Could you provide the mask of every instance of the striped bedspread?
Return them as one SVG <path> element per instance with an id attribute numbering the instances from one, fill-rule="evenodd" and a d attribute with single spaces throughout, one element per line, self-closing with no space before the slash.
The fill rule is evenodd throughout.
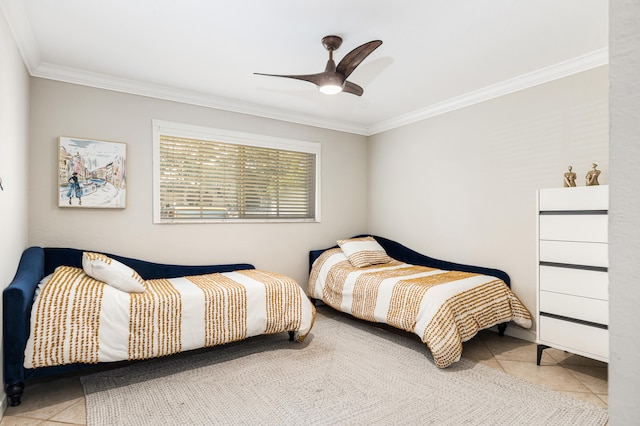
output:
<path id="1" fill-rule="evenodd" d="M 353 267 L 341 250 L 337 248 L 325 251 L 315 262 L 310 275 L 307 293 L 310 297 L 320 300 L 338 310 L 368 321 L 385 323 L 400 329 L 417 334 L 429 348 L 438 367 L 444 368 L 459 360 L 462 352 L 462 343 L 476 335 L 478 331 L 504 322 L 513 321 L 521 327 L 530 328 L 532 324 L 531 316 L 527 309 L 502 280 L 491 276 L 455 271 L 448 271 L 406 264 L 396 260 L 388 263 L 361 268 Z"/>
<path id="2" fill-rule="evenodd" d="M 232 272 L 145 281 L 146 292 L 142 293 L 126 293 L 91 278 L 80 268 L 61 266 L 42 284 L 33 306 L 31 317 L 31 329 L 25 352 L 24 367 L 34 368 L 75 363 L 90 363 L 145 359 L 173 354 L 178 352 L 237 341 L 256 335 L 296 331 L 296 341 L 303 341 L 313 325 L 315 309 L 295 280 L 279 274 L 258 270 L 241 270 Z"/>

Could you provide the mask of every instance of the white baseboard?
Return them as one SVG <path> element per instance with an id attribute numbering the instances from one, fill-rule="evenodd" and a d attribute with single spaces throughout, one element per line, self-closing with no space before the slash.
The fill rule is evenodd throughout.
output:
<path id="1" fill-rule="evenodd" d="M 518 326 L 513 323 L 509 323 L 505 331 L 505 335 L 512 337 L 518 338 L 527 341 L 536 343 L 536 334 L 534 329 L 525 329 Z M 498 332 L 498 327 L 494 326 L 489 329 L 493 331 Z"/>
<path id="2" fill-rule="evenodd" d="M 524 340 L 531 342 L 536 342 L 536 334 L 534 331 L 517 327 L 519 326 L 510 325 L 505 332 L 506 335 Z"/>

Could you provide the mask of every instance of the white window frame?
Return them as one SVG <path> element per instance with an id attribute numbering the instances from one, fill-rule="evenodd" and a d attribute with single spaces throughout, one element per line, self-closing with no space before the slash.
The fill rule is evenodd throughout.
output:
<path id="1" fill-rule="evenodd" d="M 153 220 L 155 224 L 181 223 L 253 223 L 257 222 L 264 223 L 289 222 L 320 222 L 321 206 L 320 202 L 321 186 L 321 143 L 288 139 L 200 126 L 185 124 L 153 119 L 152 123 L 153 131 Z M 314 218 L 299 219 L 287 218 L 264 218 L 258 219 L 236 218 L 180 220 L 166 219 L 161 218 L 160 193 L 160 135 L 197 139 L 209 141 L 302 152 L 315 154 L 316 163 L 315 186 L 315 211 Z"/>

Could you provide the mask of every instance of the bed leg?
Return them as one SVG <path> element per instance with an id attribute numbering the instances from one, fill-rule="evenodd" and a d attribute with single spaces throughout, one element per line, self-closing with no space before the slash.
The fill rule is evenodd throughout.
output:
<path id="1" fill-rule="evenodd" d="M 289 341 L 294 341 L 295 332 L 293 331 L 288 331 L 289 337 Z"/>
<path id="2" fill-rule="evenodd" d="M 498 330 L 499 336 L 504 336 L 506 328 L 507 328 L 507 323 L 500 323 L 502 324 L 498 324 Z"/>
<path id="3" fill-rule="evenodd" d="M 21 397 L 23 393 L 24 387 L 24 382 L 17 382 L 19 383 L 8 384 L 5 389 L 7 396 L 9 400 L 10 406 L 16 406 L 20 405 L 21 401 Z"/>

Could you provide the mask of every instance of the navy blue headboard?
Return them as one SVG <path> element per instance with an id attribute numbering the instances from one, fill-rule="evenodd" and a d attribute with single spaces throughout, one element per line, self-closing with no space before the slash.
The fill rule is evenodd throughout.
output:
<path id="1" fill-rule="evenodd" d="M 463 264 L 436 259 L 417 252 L 395 241 L 378 236 L 372 235 L 376 240 L 385 250 L 389 256 L 395 259 L 409 264 L 425 266 L 445 270 L 453 270 L 476 273 L 487 275 L 494 276 L 502 280 L 510 287 L 510 278 L 508 274 L 502 270 L 491 268 Z M 339 247 L 335 246 L 323 249 L 310 251 L 309 256 L 309 271 L 316 259 L 325 251 L 329 249 Z M 358 235 L 352 238 L 368 236 L 369 235 Z"/>
<path id="2" fill-rule="evenodd" d="M 162 264 L 145 261 L 137 259 L 119 256 L 114 254 L 104 253 L 108 256 L 132 268 L 145 280 L 151 279 L 172 278 L 184 276 L 223 272 L 246 269 L 254 269 L 253 265 L 244 263 L 220 265 L 206 265 L 198 266 L 184 265 Z M 53 272 L 58 266 L 63 265 L 82 268 L 82 255 L 85 250 L 69 248 L 44 248 L 45 253 L 44 266 L 44 276 Z"/>

